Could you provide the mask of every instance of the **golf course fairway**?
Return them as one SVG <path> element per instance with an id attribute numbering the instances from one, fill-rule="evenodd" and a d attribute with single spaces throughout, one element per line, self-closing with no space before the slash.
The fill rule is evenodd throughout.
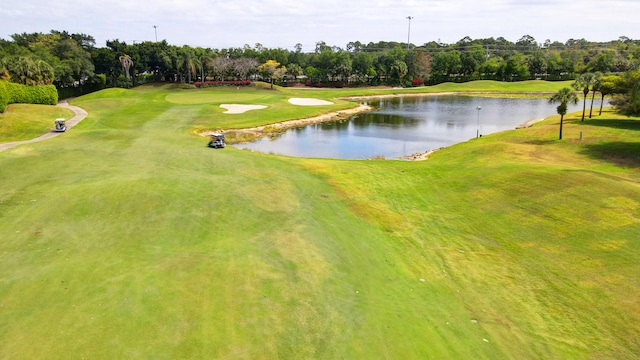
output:
<path id="1" fill-rule="evenodd" d="M 88 111 L 88 117 L 60 137 L 0 151 L 0 359 L 15 359 L 635 359 L 640 352 L 640 119 L 618 115 L 609 109 L 581 123 L 578 113 L 565 116 L 564 140 L 557 140 L 559 116 L 552 116 L 530 128 L 489 135 L 437 151 L 425 161 L 355 161 L 295 158 L 249 152 L 234 148 L 210 149 L 199 131 L 257 126 L 355 107 L 344 96 L 381 94 L 382 90 L 267 90 L 259 87 L 192 89 L 157 85 L 129 89 L 108 89 L 69 101 Z M 555 91 L 564 84 L 533 82 L 519 85 L 478 82 L 467 85 L 469 91 Z M 267 108 L 229 115 L 219 104 L 258 104 Z M 326 99 L 334 104 L 314 107 L 291 105 L 290 97 Z M 445 85 L 424 91 L 465 91 L 464 85 Z"/>

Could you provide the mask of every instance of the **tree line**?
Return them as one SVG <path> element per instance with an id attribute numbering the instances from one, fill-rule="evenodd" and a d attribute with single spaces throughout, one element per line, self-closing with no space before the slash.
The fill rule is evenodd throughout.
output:
<path id="1" fill-rule="evenodd" d="M 25 84 L 54 84 L 58 89 L 79 88 L 86 92 L 95 87 L 114 86 L 127 87 L 153 81 L 165 81 L 191 83 L 210 80 L 229 81 L 259 79 L 282 85 L 293 85 L 301 82 L 313 86 L 373 86 L 377 85 L 414 86 L 485 79 L 503 81 L 518 81 L 530 79 L 559 80 L 575 79 L 584 73 L 620 74 L 635 70 L 640 59 L 640 41 L 624 37 L 604 43 L 591 42 L 584 39 L 571 39 L 563 43 L 549 40 L 540 43 L 527 34 L 514 43 L 502 37 L 495 38 L 473 39 L 467 36 L 452 45 L 433 41 L 420 45 L 397 42 L 350 42 L 343 48 L 318 41 L 313 52 L 303 52 L 299 43 L 293 49 L 267 48 L 259 44 L 220 49 L 171 45 L 165 40 L 157 42 L 148 41 L 130 44 L 116 39 L 107 41 L 105 47 L 96 47 L 93 36 L 53 30 L 49 33 L 25 33 L 12 35 L 10 40 L 0 39 L 0 79 Z"/>

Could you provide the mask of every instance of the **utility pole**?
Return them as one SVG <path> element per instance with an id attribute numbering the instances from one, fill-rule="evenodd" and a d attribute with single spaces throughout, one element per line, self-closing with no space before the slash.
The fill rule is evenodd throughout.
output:
<path id="1" fill-rule="evenodd" d="M 411 50 L 410 49 L 410 27 L 411 21 L 413 18 L 412 16 L 408 16 L 405 18 L 409 20 L 408 33 L 407 47 L 407 51 Z"/>
<path id="2" fill-rule="evenodd" d="M 157 38 L 157 27 L 159 26 L 153 25 L 154 30 L 155 34 L 155 39 L 156 43 L 158 41 Z"/>

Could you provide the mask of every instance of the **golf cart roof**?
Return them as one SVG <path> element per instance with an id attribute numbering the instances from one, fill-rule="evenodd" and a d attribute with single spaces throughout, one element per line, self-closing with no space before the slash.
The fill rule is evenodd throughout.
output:
<path id="1" fill-rule="evenodd" d="M 55 119 L 55 122 L 65 122 L 65 119 L 63 118 L 59 118 Z"/>

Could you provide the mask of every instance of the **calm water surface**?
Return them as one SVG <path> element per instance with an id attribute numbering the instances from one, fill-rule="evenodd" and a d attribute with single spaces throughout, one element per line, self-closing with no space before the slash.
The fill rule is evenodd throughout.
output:
<path id="1" fill-rule="evenodd" d="M 426 97 L 393 98 L 368 103 L 375 107 L 375 111 L 357 115 L 342 121 L 317 124 L 291 129 L 269 138 L 266 137 L 251 143 L 237 145 L 237 147 L 262 152 L 301 157 L 320 158 L 364 159 L 380 156 L 387 158 L 393 158 L 430 150 L 463 142 L 476 137 L 477 131 L 483 135 L 511 129 L 529 120 L 542 118 L 556 114 L 556 104 L 550 104 L 544 99 L 515 99 L 477 98 L 465 96 L 430 96 Z M 581 103 L 569 106 L 569 112 L 582 110 Z M 600 102 L 595 102 L 594 108 L 600 107 Z"/>

